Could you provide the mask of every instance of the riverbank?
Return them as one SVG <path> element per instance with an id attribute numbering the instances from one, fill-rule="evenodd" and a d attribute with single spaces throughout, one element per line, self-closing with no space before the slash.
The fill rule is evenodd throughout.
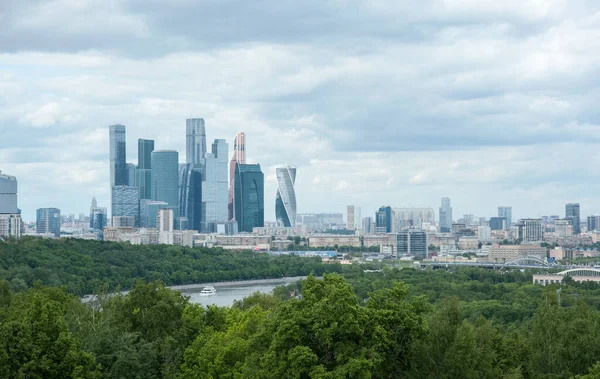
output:
<path id="1" fill-rule="evenodd" d="M 285 277 L 270 279 L 257 279 L 253 280 L 233 281 L 222 282 L 204 283 L 192 284 L 186 285 L 170 286 L 166 287 L 174 290 L 179 291 L 183 293 L 197 290 L 207 286 L 211 286 L 217 288 L 221 287 L 236 286 L 245 286 L 269 284 L 284 283 L 292 283 L 297 281 L 302 280 L 307 278 L 307 276 L 298 276 L 296 277 Z"/>

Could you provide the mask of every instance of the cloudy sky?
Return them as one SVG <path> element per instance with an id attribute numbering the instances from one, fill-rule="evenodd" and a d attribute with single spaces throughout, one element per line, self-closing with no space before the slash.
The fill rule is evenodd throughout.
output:
<path id="1" fill-rule="evenodd" d="M 286 162 L 297 165 L 298 212 L 344 211 L 347 204 L 362 205 L 364 215 L 371 215 L 379 205 L 438 207 L 441 196 L 451 196 L 455 219 L 466 212 L 485 217 L 494 216 L 498 205 L 512 205 L 514 217 L 564 214 L 564 202 L 581 202 L 582 216 L 600 212 L 600 177 L 595 167 L 600 161 L 600 3 L 590 0 L 369 0 L 174 0 L 167 3 L 161 0 L 1 0 L 0 5 L 0 170 L 19 179 L 19 204 L 26 220 L 34 219 L 36 207 L 58 207 L 65 213 L 87 212 L 93 195 L 102 206 L 109 206 L 108 124 L 121 123 L 127 126 L 128 162 L 137 163 L 137 138 L 155 139 L 157 149 L 176 149 L 185 160 L 185 119 L 191 116 L 206 119 L 208 139 L 226 138 L 231 146 L 235 132 L 246 131 L 248 161 L 261 163 L 266 176 L 266 219 L 274 220 L 275 166 Z"/>

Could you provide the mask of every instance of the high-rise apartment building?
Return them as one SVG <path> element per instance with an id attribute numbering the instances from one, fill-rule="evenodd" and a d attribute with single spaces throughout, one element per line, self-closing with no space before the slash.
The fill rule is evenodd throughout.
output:
<path id="1" fill-rule="evenodd" d="M 569 237 L 573 235 L 573 229 L 572 220 L 570 219 L 564 219 L 562 220 L 556 220 L 555 223 L 555 232 L 558 236 L 563 237 Z"/>
<path id="2" fill-rule="evenodd" d="M 254 227 L 264 227 L 264 177 L 259 164 L 243 164 L 237 163 L 235 171 L 234 191 L 235 207 L 235 219 L 237 222 L 239 232 L 252 232 Z"/>
<path id="3" fill-rule="evenodd" d="M 228 145 L 226 141 L 222 139 L 217 139 L 213 142 L 211 153 L 207 154 L 203 164 L 202 179 L 202 217 L 201 232 L 216 232 L 217 228 L 217 224 L 224 224 L 228 219 Z"/>
<path id="4" fill-rule="evenodd" d="M 439 231 L 445 233 L 452 232 L 452 210 L 450 198 L 444 196 L 441 200 L 441 205 L 439 209 Z"/>
<path id="5" fill-rule="evenodd" d="M 517 225 L 517 238 L 523 242 L 539 242 L 543 241 L 544 235 L 544 226 L 541 219 L 522 219 Z"/>
<path id="6" fill-rule="evenodd" d="M 178 214 L 179 198 L 179 155 L 177 151 L 169 150 L 156 150 L 151 153 L 151 184 L 152 200 L 166 202 L 170 207 L 174 209 L 174 214 Z"/>
<path id="7" fill-rule="evenodd" d="M 510 229 L 512 224 L 512 207 L 510 206 L 499 206 L 498 209 L 498 217 L 504 217 L 506 220 L 506 229 Z"/>
<path id="8" fill-rule="evenodd" d="M 360 206 L 355 206 L 355 218 L 354 216 L 355 224 L 355 228 L 359 230 L 362 230 L 362 207 Z"/>
<path id="9" fill-rule="evenodd" d="M 207 144 L 206 137 L 205 122 L 203 118 L 191 118 L 186 120 L 186 163 L 191 164 L 202 164 L 202 160 L 206 157 L 207 151 Z"/>
<path id="10" fill-rule="evenodd" d="M 433 208 L 392 208 L 393 216 L 393 225 L 392 232 L 395 232 L 404 228 L 422 228 L 423 223 L 435 224 L 435 213 Z"/>
<path id="11" fill-rule="evenodd" d="M 276 174 L 278 186 L 277 190 L 275 207 L 277 224 L 282 227 L 295 227 L 297 208 L 295 191 L 296 167 L 291 165 L 287 165 L 276 168 Z"/>
<path id="12" fill-rule="evenodd" d="M 139 221 L 139 187 L 123 186 L 112 186 L 112 192 L 111 217 L 120 216 L 129 216 L 134 217 L 137 226 Z"/>
<path id="13" fill-rule="evenodd" d="M 129 185 L 126 158 L 126 129 L 124 125 L 117 124 L 109 126 L 110 163 L 110 186 L 118 186 Z"/>
<path id="14" fill-rule="evenodd" d="M 61 223 L 60 210 L 56 208 L 41 208 L 36 210 L 36 233 L 41 234 L 52 233 L 56 238 L 60 237 L 60 231 Z"/>
<path id="15" fill-rule="evenodd" d="M 135 186 L 139 187 L 140 199 L 152 199 L 152 194 L 151 190 L 152 186 L 151 177 L 151 157 L 154 150 L 154 140 L 142 139 L 138 139 L 138 164 L 136 174 Z"/>
<path id="16" fill-rule="evenodd" d="M 581 223 L 580 210 L 580 203 L 567 203 L 565 209 L 565 219 L 571 220 L 573 228 L 573 234 L 580 234 L 581 232 L 580 221 Z"/>
<path id="17" fill-rule="evenodd" d="M 21 235 L 21 219 L 20 212 L 18 208 L 18 183 L 16 177 L 4 174 L 0 170 L 0 238 L 9 237 L 14 237 L 19 238 Z"/>
<path id="18" fill-rule="evenodd" d="M 375 232 L 375 226 L 372 217 L 364 217 L 362 220 L 362 229 L 364 234 L 374 234 Z"/>
<path id="19" fill-rule="evenodd" d="M 428 250 L 428 237 L 426 231 L 415 229 L 409 229 L 398 232 L 397 237 L 397 255 L 399 256 L 403 255 L 412 256 L 419 259 L 427 258 Z"/>
<path id="20" fill-rule="evenodd" d="M 491 241 L 491 230 L 490 226 L 485 225 L 483 226 L 479 226 L 477 227 L 478 233 L 478 241 L 483 243 Z"/>
<path id="21" fill-rule="evenodd" d="M 174 240 L 174 235 L 173 231 L 174 227 L 174 214 L 173 209 L 160 209 L 158 213 L 157 219 L 157 223 L 159 234 L 159 243 L 164 244 L 173 244 Z"/>
<path id="22" fill-rule="evenodd" d="M 229 220 L 234 220 L 236 216 L 235 207 L 235 172 L 237 163 L 246 164 L 245 139 L 245 133 L 239 132 L 235 137 L 232 157 L 229 164 L 229 187 L 228 210 L 228 216 Z"/>
<path id="23" fill-rule="evenodd" d="M 347 215 L 346 228 L 349 230 L 354 230 L 356 229 L 355 210 L 355 206 L 353 205 L 348 205 L 347 208 Z"/>

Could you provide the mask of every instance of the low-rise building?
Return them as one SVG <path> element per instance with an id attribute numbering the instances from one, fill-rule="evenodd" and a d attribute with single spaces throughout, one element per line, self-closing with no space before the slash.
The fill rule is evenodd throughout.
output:
<path id="1" fill-rule="evenodd" d="M 542 247 L 538 244 L 505 245 L 494 244 L 489 249 L 489 254 L 487 260 L 491 262 L 501 262 L 510 261 L 521 256 L 536 256 L 542 259 L 546 258 L 547 251 L 546 247 Z"/>

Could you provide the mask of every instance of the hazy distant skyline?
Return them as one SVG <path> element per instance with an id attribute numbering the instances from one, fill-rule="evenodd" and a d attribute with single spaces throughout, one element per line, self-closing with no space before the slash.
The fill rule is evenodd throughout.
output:
<path id="1" fill-rule="evenodd" d="M 128 162 L 137 163 L 137 138 L 153 139 L 157 150 L 173 149 L 185 156 L 186 117 L 203 117 L 208 141 L 223 137 L 232 146 L 236 132 L 246 132 L 247 162 L 260 163 L 265 175 L 265 220 L 275 221 L 276 166 L 287 163 L 297 166 L 296 189 L 298 212 L 344 212 L 348 203 L 363 206 L 363 216 L 373 216 L 378 206 L 438 208 L 442 196 L 451 197 L 455 220 L 467 212 L 484 217 L 496 216 L 498 205 L 512 205 L 513 219 L 563 213 L 567 202 L 581 203 L 581 217 L 600 212 L 600 181 L 593 168 L 600 158 L 600 116 L 598 111 L 600 60 L 600 4 L 594 1 L 521 1 L 487 2 L 458 0 L 390 1 L 346 1 L 326 0 L 251 2 L 238 0 L 165 2 L 154 0 L 27 1 L 1 1 L 0 11 L 0 170 L 19 179 L 19 205 L 26 220 L 34 220 L 37 207 L 58 207 L 63 214 L 88 212 L 93 195 L 102 207 L 110 207 L 108 125 L 126 124 Z"/>

